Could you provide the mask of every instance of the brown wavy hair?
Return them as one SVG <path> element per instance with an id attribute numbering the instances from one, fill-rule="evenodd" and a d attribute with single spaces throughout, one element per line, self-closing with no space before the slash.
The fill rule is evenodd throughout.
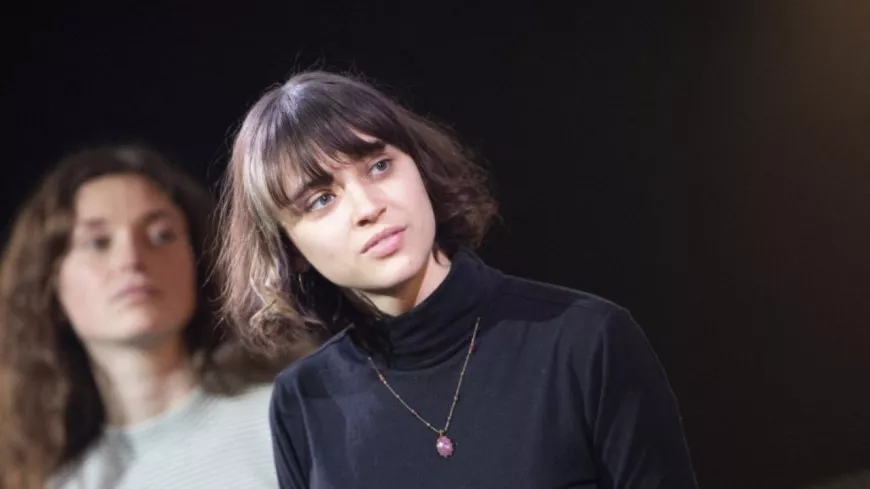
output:
<path id="1" fill-rule="evenodd" d="M 78 188 L 90 180 L 112 174 L 138 174 L 147 178 L 167 193 L 185 215 L 197 262 L 198 284 L 196 311 L 182 334 L 204 389 L 213 393 L 231 394 L 249 384 L 271 379 L 277 369 L 242 348 L 234 336 L 217 327 L 214 285 L 207 278 L 211 268 L 213 202 L 208 191 L 167 161 L 164 155 L 142 145 L 113 145 L 80 151 L 65 158 L 48 174 L 18 213 L 0 263 L 0 435 L 0 487 L 41 488 L 53 472 L 63 464 L 74 459 L 101 435 L 106 414 L 86 350 L 66 320 L 59 301 L 55 285 L 59 264 L 68 250 Z"/>
<path id="2" fill-rule="evenodd" d="M 342 155 L 358 158 L 370 155 L 388 143 L 409 155 L 418 167 L 433 205 L 436 222 L 436 247 L 450 255 L 460 247 L 478 247 L 497 212 L 497 205 L 488 186 L 488 174 L 467 148 L 462 146 L 449 129 L 410 111 L 359 76 L 309 70 L 291 77 L 284 85 L 267 91 L 247 113 L 236 136 L 227 173 L 224 178 L 220 207 L 222 244 L 217 266 L 221 276 L 223 315 L 252 347 L 265 352 L 280 352 L 297 344 L 315 342 L 360 318 L 355 310 L 342 300 L 341 292 L 315 271 L 297 274 L 298 253 L 279 225 L 277 212 L 292 205 L 284 187 L 290 176 L 298 172 L 316 179 L 327 171 L 325 158 L 335 159 Z M 361 138 L 360 134 L 375 138 L 374 142 Z"/>

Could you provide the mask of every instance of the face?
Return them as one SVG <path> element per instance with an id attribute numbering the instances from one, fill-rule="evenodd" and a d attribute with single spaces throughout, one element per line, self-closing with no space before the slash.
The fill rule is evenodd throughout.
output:
<path id="1" fill-rule="evenodd" d="M 290 184 L 288 189 L 295 206 L 301 210 L 297 213 L 284 213 L 282 223 L 288 236 L 307 262 L 333 284 L 368 295 L 389 294 L 421 275 L 431 263 L 435 234 L 435 219 L 433 209 L 417 166 L 410 156 L 387 144 L 383 152 L 355 161 L 344 161 L 331 165 L 331 181 L 314 183 L 298 179 Z"/>
<path id="2" fill-rule="evenodd" d="M 68 252 L 62 259 L 58 279 L 58 296 L 63 309 L 74 330 L 86 345 L 101 343 L 142 344 L 179 335 L 194 311 L 196 300 L 196 282 L 195 261 L 183 213 L 166 195 L 147 179 L 141 176 L 121 174 L 102 177 L 92 180 L 81 187 L 76 195 L 75 210 L 76 217 Z"/>

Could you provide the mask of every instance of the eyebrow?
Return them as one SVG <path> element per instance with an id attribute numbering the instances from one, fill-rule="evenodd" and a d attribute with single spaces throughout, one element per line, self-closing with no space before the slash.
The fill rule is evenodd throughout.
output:
<path id="1" fill-rule="evenodd" d="M 137 219 L 137 222 L 147 224 L 164 219 L 171 220 L 172 215 L 167 209 L 153 209 Z M 96 217 L 83 220 L 77 223 L 75 227 L 98 228 L 103 226 L 107 223 L 107 219 L 100 217 Z"/>

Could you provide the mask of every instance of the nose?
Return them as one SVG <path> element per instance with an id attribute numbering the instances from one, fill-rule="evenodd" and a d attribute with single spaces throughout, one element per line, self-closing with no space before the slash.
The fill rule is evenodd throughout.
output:
<path id="1" fill-rule="evenodd" d="M 144 269 L 147 244 L 133 233 L 128 233 L 116 240 L 113 252 L 113 257 L 117 268 L 122 271 L 140 271 Z"/>
<path id="2" fill-rule="evenodd" d="M 360 184 L 347 186 L 345 190 L 352 203 L 353 209 L 353 220 L 355 225 L 360 226 L 368 225 L 376 222 L 385 211 L 385 206 L 382 192 L 375 184 L 360 183 Z"/>

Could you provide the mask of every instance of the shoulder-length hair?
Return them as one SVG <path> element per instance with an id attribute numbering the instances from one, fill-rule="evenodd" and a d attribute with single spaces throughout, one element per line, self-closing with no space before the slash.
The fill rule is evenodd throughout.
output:
<path id="1" fill-rule="evenodd" d="M 284 85 L 267 91 L 246 115 L 235 139 L 221 197 L 221 234 L 224 241 L 217 261 L 222 278 L 223 315 L 253 347 L 266 351 L 280 351 L 297 343 L 328 335 L 351 322 L 354 312 L 335 287 L 314 271 L 304 274 L 315 283 L 302 287 L 294 266 L 298 253 L 280 227 L 277 213 L 292 206 L 285 186 L 293 174 L 319 178 L 330 165 L 324 159 L 337 160 L 339 156 L 365 157 L 389 144 L 412 157 L 418 167 L 432 203 L 436 221 L 436 247 L 449 255 L 461 247 L 474 248 L 480 243 L 497 211 L 497 205 L 488 188 L 486 172 L 448 130 L 405 108 L 379 90 L 357 78 L 320 71 L 308 71 L 292 77 Z"/>
<path id="2" fill-rule="evenodd" d="M 80 186 L 98 177 L 116 174 L 135 174 L 143 176 L 165 191 L 185 215 L 197 263 L 198 285 L 196 311 L 183 333 L 187 348 L 206 391 L 229 394 L 250 383 L 269 379 L 271 368 L 237 346 L 238 342 L 217 327 L 214 286 L 207 278 L 213 263 L 210 252 L 213 235 L 211 221 L 213 202 L 208 191 L 167 161 L 164 156 L 143 146 L 118 145 L 80 151 L 65 158 L 45 178 L 19 211 L 0 262 L 0 446 L 0 486 L 21 488 L 41 487 L 55 469 L 78 456 L 101 435 L 106 415 L 86 350 L 65 318 L 56 288 L 56 278 L 60 262 L 67 252 L 75 216 L 75 200 Z"/>

